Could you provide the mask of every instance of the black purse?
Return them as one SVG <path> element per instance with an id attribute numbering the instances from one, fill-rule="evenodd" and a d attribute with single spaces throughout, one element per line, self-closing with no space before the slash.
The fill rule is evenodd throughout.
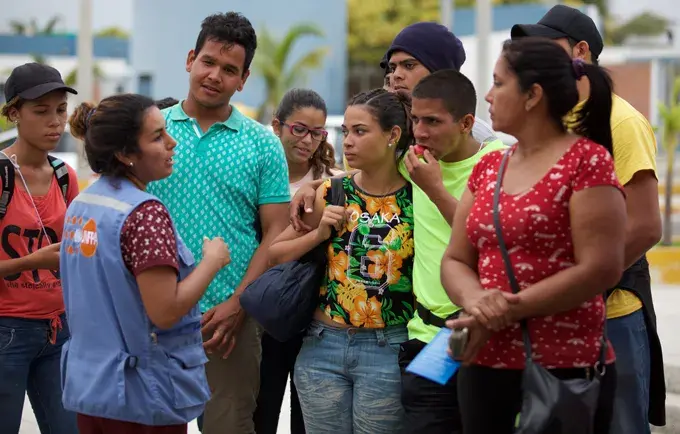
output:
<path id="1" fill-rule="evenodd" d="M 247 286 L 240 298 L 240 303 L 246 313 L 252 317 L 277 341 L 284 342 L 294 338 L 307 329 L 319 304 L 319 290 L 327 273 L 327 250 L 330 242 L 337 233 L 333 228 L 331 237 L 297 260 L 277 265 L 268 270 Z M 331 205 L 345 206 L 345 195 L 342 178 L 331 178 Z"/>
<path id="2" fill-rule="evenodd" d="M 521 411 L 515 427 L 515 434 L 594 434 L 594 420 L 599 398 L 601 378 L 605 375 L 606 369 L 605 362 L 607 350 L 607 331 L 605 319 L 600 357 L 595 367 L 593 378 L 560 380 L 532 359 L 532 350 L 527 321 L 522 319 L 521 324 L 526 360 L 522 378 L 522 391 L 523 397 Z M 500 193 L 504 173 L 510 154 L 508 150 L 503 157 L 497 177 L 493 199 L 493 221 L 508 279 L 514 294 L 518 293 L 520 288 L 515 276 L 512 264 L 502 234 L 499 210 Z"/>

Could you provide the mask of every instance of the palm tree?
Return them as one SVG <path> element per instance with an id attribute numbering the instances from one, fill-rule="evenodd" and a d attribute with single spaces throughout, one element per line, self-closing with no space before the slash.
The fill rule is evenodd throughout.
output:
<path id="1" fill-rule="evenodd" d="M 31 36 L 38 35 L 50 35 L 55 33 L 56 27 L 61 20 L 61 16 L 54 16 L 49 19 L 45 26 L 40 28 L 35 18 L 31 18 L 29 21 L 25 22 L 14 20 L 10 21 L 9 25 L 13 33 L 19 35 Z"/>
<path id="2" fill-rule="evenodd" d="M 274 38 L 272 34 L 265 29 L 258 33 L 258 51 L 253 63 L 257 74 L 264 78 L 266 89 L 265 99 L 258 111 L 258 120 L 263 123 L 269 121 L 277 105 L 287 90 L 305 81 L 308 72 L 319 67 L 327 51 L 325 47 L 316 48 L 309 51 L 289 66 L 293 46 L 300 39 L 307 36 L 323 37 L 323 32 L 313 24 L 299 24 L 290 28 L 284 37 L 279 41 Z"/>
<path id="3" fill-rule="evenodd" d="M 675 160 L 675 156 L 680 136 L 680 75 L 675 80 L 671 99 L 667 105 L 663 104 L 659 104 L 659 111 L 663 124 L 663 134 L 662 143 L 666 153 L 667 161 L 664 198 L 665 205 L 664 209 L 663 224 L 664 231 L 662 241 L 662 245 L 671 245 L 673 237 L 672 230 L 672 220 L 673 172 Z"/>

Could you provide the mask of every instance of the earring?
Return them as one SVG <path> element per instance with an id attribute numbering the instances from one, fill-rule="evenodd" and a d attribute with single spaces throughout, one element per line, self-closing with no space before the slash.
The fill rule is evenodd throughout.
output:
<path id="1" fill-rule="evenodd" d="M 18 125 L 19 121 L 18 123 L 18 120 L 14 120 L 13 123 L 16 125 Z"/>
<path id="2" fill-rule="evenodd" d="M 131 167 L 133 167 L 134 163 L 133 162 L 129 162 L 128 166 L 129 165 Z"/>
<path id="3" fill-rule="evenodd" d="M 392 147 L 393 143 L 389 142 L 391 143 L 388 143 L 388 147 Z"/>

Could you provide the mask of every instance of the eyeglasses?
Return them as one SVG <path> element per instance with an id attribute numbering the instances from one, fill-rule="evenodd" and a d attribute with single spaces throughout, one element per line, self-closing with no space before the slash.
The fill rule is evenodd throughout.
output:
<path id="1" fill-rule="evenodd" d="M 292 135 L 299 138 L 304 138 L 309 134 L 313 140 L 317 142 L 321 142 L 325 141 L 328 135 L 328 131 L 321 129 L 311 129 L 303 125 L 299 124 L 289 124 L 281 122 L 281 124 L 287 127 Z"/>

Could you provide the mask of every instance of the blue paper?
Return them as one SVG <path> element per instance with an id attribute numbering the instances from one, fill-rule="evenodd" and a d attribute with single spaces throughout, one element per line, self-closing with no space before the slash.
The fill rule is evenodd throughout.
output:
<path id="1" fill-rule="evenodd" d="M 421 351 L 407 367 L 406 371 L 423 377 L 442 385 L 446 385 L 456 372 L 460 366 L 460 362 L 455 361 L 449 357 L 447 350 L 449 346 L 448 342 L 451 334 L 451 330 L 443 327 L 430 343 Z"/>

